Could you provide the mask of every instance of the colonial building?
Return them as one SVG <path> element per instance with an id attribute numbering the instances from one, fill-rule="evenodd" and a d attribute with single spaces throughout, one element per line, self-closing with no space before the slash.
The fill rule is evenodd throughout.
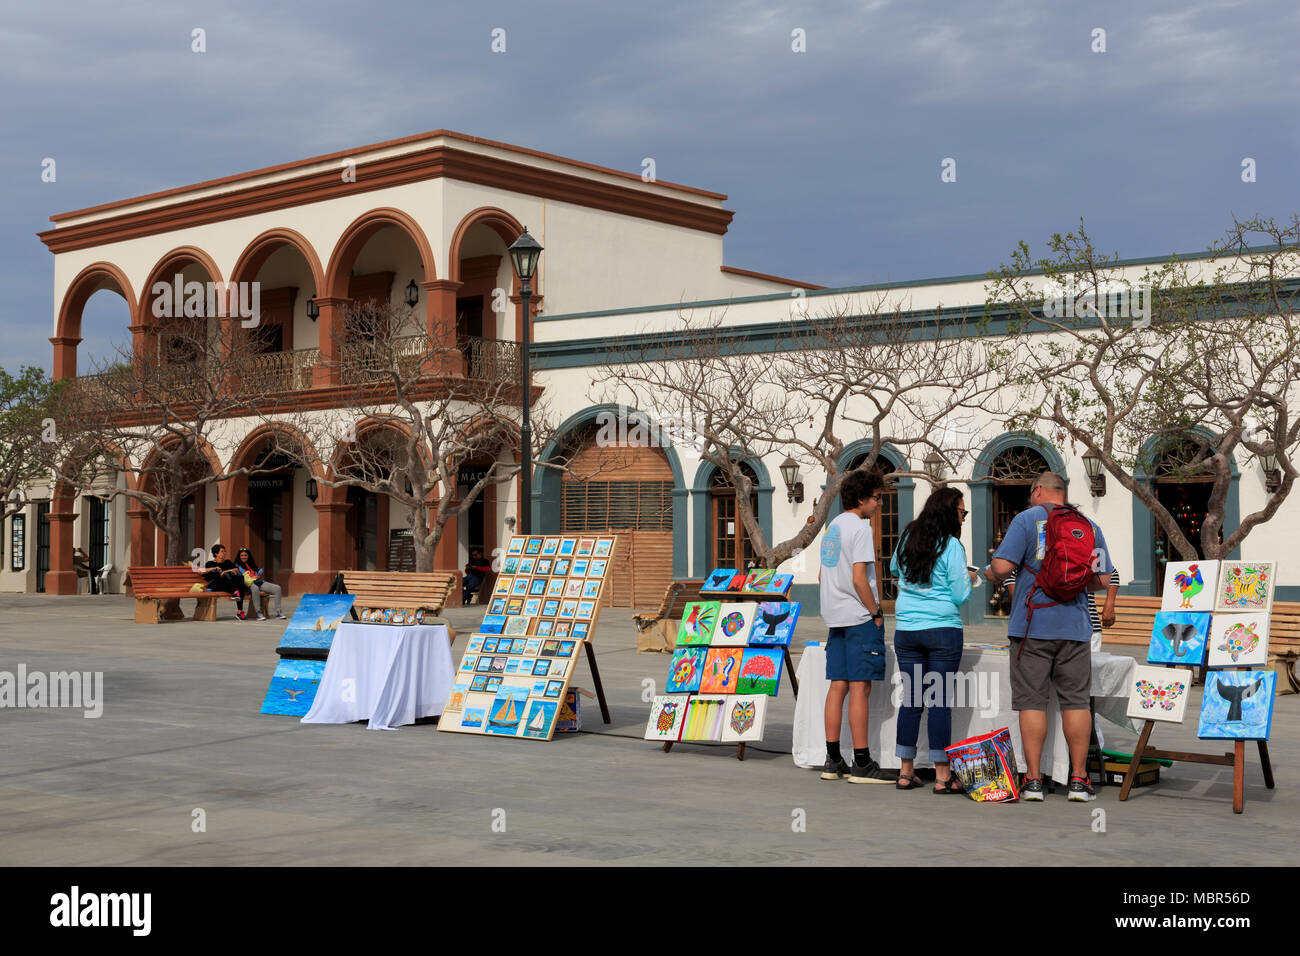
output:
<path id="1" fill-rule="evenodd" d="M 653 607 L 671 579 L 694 577 L 752 558 L 727 482 L 689 446 L 656 444 L 610 450 L 595 442 L 601 414 L 616 411 L 592 387 L 597 350 L 639 343 L 676 327 L 682 310 L 725 313 L 723 320 L 761 338 L 790 317 L 792 290 L 803 289 L 810 315 L 824 296 L 852 303 L 887 290 L 916 312 L 983 306 L 984 276 L 832 289 L 723 266 L 723 239 L 733 214 L 722 206 L 725 196 L 459 134 L 439 131 L 60 215 L 40 238 L 54 254 L 54 372 L 60 378 L 78 375 L 81 312 L 90 294 L 107 288 L 126 299 L 137 348 L 154 333 L 153 289 L 179 274 L 186 280 L 261 283 L 261 322 L 276 330 L 265 358 L 282 378 L 283 395 L 302 408 L 329 410 L 342 394 L 332 372 L 345 305 L 366 298 L 402 301 L 413 283 L 429 341 L 478 342 L 457 374 L 473 374 L 473 355 L 515 347 L 522 331 L 522 303 L 506 250 L 526 226 L 546 248 L 534 290 L 533 377 L 562 421 L 561 433 L 542 457 L 578 447 L 578 463 L 617 452 L 618 466 L 583 482 L 551 469 L 537 470 L 530 503 L 534 530 L 553 532 L 617 531 L 624 544 L 615 573 L 615 604 Z M 407 522 L 383 496 L 318 486 L 302 468 L 213 484 L 184 511 L 182 554 L 217 539 L 233 547 L 248 545 L 292 592 L 319 589 L 341 568 L 388 568 L 391 543 Z M 112 586 L 128 565 L 161 562 L 166 541 L 140 510 L 123 498 L 60 495 L 56 489 L 5 530 L 4 589 L 75 593 L 72 548 L 85 548 L 93 565 L 113 564 Z M 969 514 L 964 541 L 972 561 L 984 562 L 1012 516 L 1025 505 L 1031 476 L 1047 468 L 1065 475 L 1076 490 L 1090 487 L 1081 458 L 1040 435 L 999 432 L 986 420 L 982 445 L 967 461 Z M 1145 508 L 1115 485 L 1106 496 L 1071 495 L 1102 525 L 1129 593 L 1155 593 L 1169 549 Z M 500 546 L 518 512 L 517 483 L 492 489 L 460 520 L 449 525 L 438 554 L 438 569 L 460 569 L 471 546 Z M 755 482 L 754 507 L 769 540 L 790 537 L 807 519 L 815 489 L 803 503 L 789 501 L 779 457 L 745 462 Z M 894 596 L 886 565 L 900 529 L 918 512 L 929 485 L 908 477 L 894 484 L 875 523 L 883 596 Z M 1281 544 L 1300 506 L 1289 502 L 1270 523 L 1252 532 L 1243 556 L 1281 559 L 1280 598 L 1300 598 L 1300 566 L 1288 563 Z M 1149 478 L 1189 531 L 1198 525 L 1208 499 L 1206 484 L 1153 474 Z M 265 433 L 235 421 L 208 460 L 214 473 L 255 460 L 265 450 Z M 1235 462 L 1226 526 L 1264 502 L 1265 478 L 1254 462 Z M 796 595 L 816 608 L 816 561 L 809 555 L 786 566 L 796 574 Z M 997 597 L 983 588 L 967 608 L 969 621 L 1006 612 Z M 899 471 L 921 471 L 900 449 L 884 448 L 881 455 Z M 841 467 L 859 462 L 871 446 L 862 438 L 845 447 Z M 803 473 L 804 487 L 817 489 L 825 476 Z"/>

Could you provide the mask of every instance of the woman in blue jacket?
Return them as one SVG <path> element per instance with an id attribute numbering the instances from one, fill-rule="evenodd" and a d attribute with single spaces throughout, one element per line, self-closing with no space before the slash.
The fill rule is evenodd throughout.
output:
<path id="1" fill-rule="evenodd" d="M 963 632 L 959 609 L 970 597 L 975 576 L 967 570 L 966 554 L 960 539 L 961 524 L 967 513 L 961 491 L 944 487 L 930 494 L 920 515 L 904 529 L 890 564 L 898 589 L 894 642 L 904 695 L 897 722 L 896 755 L 902 759 L 898 789 L 914 789 L 923 786 L 913 772 L 921 717 L 927 699 L 931 704 L 927 725 L 931 760 L 936 768 L 935 794 L 962 793 L 959 783 L 951 775 L 945 749 L 951 742 L 951 706 L 949 676 L 958 670 L 963 652 Z"/>

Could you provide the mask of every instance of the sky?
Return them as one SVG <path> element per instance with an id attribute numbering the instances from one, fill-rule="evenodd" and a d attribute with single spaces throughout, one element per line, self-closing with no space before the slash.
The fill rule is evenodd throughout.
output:
<path id="1" fill-rule="evenodd" d="M 735 217 L 725 238 L 725 264 L 833 287 L 983 273 L 1006 262 L 1021 239 L 1040 255 L 1049 237 L 1084 222 L 1101 250 L 1128 258 L 1201 252 L 1239 218 L 1260 214 L 1287 220 L 1300 209 L 1296 175 L 1300 73 L 1293 64 L 1300 9 L 1293 1 L 1255 2 L 993 0 L 978 4 L 918 0 L 796 3 L 728 2 L 405 3 L 401 2 L 69 2 L 6 9 L 0 43 L 0 365 L 50 367 L 53 326 L 53 256 L 36 237 L 54 214 L 442 127 L 636 173 L 653 157 L 658 178 L 727 194 Z M 125 303 L 102 291 L 86 307 L 83 353 L 101 353 L 127 336 Z M 44 159 L 55 159 L 56 181 L 41 181 Z M 941 181 L 944 160 L 955 159 L 956 181 Z M 1254 160 L 1255 182 L 1242 182 L 1242 161 Z M 204 30 L 205 53 L 191 50 L 195 29 Z M 492 50 L 495 30 L 504 30 L 505 52 Z"/>

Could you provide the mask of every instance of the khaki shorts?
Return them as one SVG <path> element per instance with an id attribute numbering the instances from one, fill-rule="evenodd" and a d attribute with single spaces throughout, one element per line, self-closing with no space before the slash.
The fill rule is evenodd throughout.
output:
<path id="1" fill-rule="evenodd" d="M 1011 638 L 1010 659 L 1010 678 L 1013 710 L 1048 710 L 1048 687 L 1055 687 L 1061 710 L 1087 710 L 1090 706 L 1091 672 L 1091 642 L 1057 639 Z"/>

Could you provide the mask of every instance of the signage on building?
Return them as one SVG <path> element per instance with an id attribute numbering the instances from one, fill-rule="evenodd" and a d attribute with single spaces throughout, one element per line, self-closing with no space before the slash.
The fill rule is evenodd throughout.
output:
<path id="1" fill-rule="evenodd" d="M 273 493 L 290 491 L 292 487 L 292 475 L 273 475 L 270 476 L 248 478 L 248 487 L 250 491 L 269 492 Z"/>
<path id="2" fill-rule="evenodd" d="M 457 470 L 457 492 L 459 496 L 468 492 L 489 473 L 490 466 L 465 466 Z"/>
<path id="3" fill-rule="evenodd" d="M 25 567 L 25 515 L 17 515 L 12 518 L 11 533 L 11 571 L 23 571 Z"/>

